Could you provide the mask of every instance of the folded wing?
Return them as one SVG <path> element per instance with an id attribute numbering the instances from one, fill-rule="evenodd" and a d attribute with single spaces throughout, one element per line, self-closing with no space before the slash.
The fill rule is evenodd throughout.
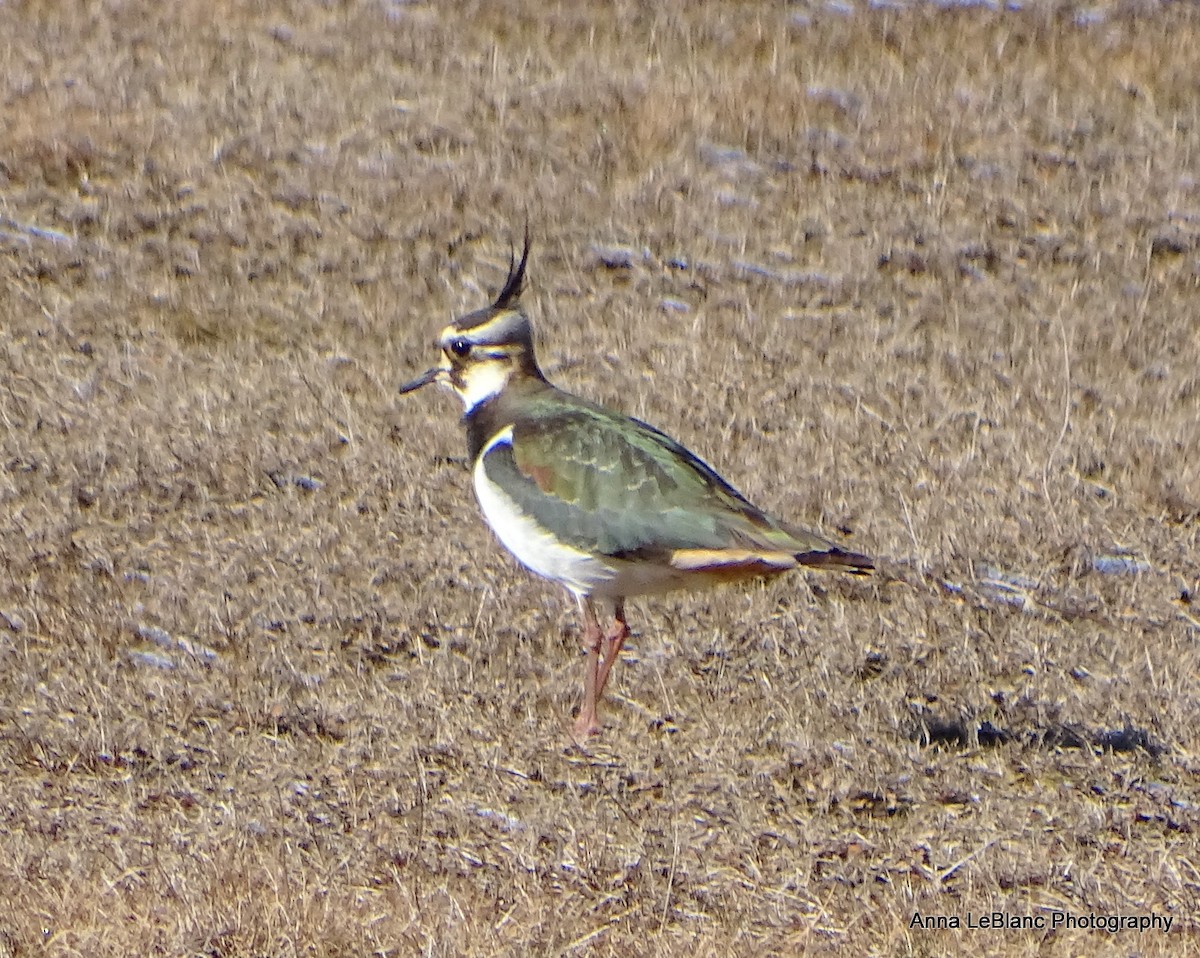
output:
<path id="1" fill-rule="evenodd" d="M 600 407 L 575 406 L 514 423 L 511 442 L 490 446 L 482 462 L 488 478 L 500 484 L 523 512 L 575 548 L 619 559 L 668 563 L 682 569 L 717 572 L 727 568 L 732 577 L 778 571 L 801 564 L 865 572 L 872 567 L 868 558 L 844 551 L 818 535 L 779 523 L 755 507 L 705 463 L 669 437 L 644 423 L 619 417 Z"/>

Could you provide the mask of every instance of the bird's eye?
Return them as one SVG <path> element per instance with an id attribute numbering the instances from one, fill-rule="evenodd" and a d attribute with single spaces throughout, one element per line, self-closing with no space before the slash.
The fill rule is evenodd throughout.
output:
<path id="1" fill-rule="evenodd" d="M 471 343 L 464 338 L 456 338 L 450 344 L 450 349 L 453 354 L 459 357 L 464 357 L 471 351 Z"/>

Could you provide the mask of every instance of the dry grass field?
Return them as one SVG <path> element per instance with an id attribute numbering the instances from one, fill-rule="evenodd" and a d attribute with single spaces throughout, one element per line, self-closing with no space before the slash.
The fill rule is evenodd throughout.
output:
<path id="1" fill-rule="evenodd" d="M 1200 955 L 1200 11 L 1189 3 L 1031 4 L 1018 11 L 917 4 L 541 4 L 21 2 L 0 2 L 0 900 L 0 956 L 665 955 Z M 610 690 L 606 734 L 584 751 L 567 734 L 579 697 L 578 620 L 564 592 L 525 573 L 496 545 L 474 505 L 455 400 L 432 391 L 399 398 L 395 386 L 431 364 L 436 330 L 495 292 L 527 219 L 534 243 L 527 300 L 550 378 L 672 432 L 766 508 L 879 558 L 872 579 L 798 574 L 767 584 L 633 602 L 634 636 Z M 1119 915 L 1172 920 L 1170 931 L 1079 927 Z M 1040 928 L 969 927 L 995 912 Z M 963 926 L 914 928 L 914 915 Z"/>

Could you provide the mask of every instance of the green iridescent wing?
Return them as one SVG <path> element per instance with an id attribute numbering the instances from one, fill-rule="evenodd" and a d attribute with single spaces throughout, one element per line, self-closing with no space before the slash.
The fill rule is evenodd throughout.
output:
<path id="1" fill-rule="evenodd" d="M 703 462 L 671 438 L 648 425 L 616 415 L 598 406 L 573 406 L 542 410 L 513 424 L 512 442 L 492 445 L 482 464 L 488 478 L 499 484 L 520 509 L 565 542 L 583 550 L 616 557 L 658 559 L 680 549 L 761 549 L 796 553 L 825 552 L 835 547 L 817 536 L 785 527 L 758 510 Z"/>

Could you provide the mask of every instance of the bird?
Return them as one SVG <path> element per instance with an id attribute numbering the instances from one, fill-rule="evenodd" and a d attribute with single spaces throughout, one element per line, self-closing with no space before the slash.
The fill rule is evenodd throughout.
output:
<path id="1" fill-rule="evenodd" d="M 491 304 L 455 319 L 438 334 L 439 364 L 398 388 L 405 395 L 435 383 L 461 399 L 474 490 L 484 517 L 502 545 L 527 569 L 564 587 L 577 601 L 583 622 L 584 684 L 582 700 L 572 731 L 580 743 L 602 732 L 598 709 L 614 665 L 630 633 L 624 605 L 629 597 L 773 576 L 801 567 L 868 574 L 875 568 L 869 556 L 847 550 L 813 532 L 785 523 L 757 508 L 702 459 L 657 428 L 554 386 L 545 376 L 536 357 L 533 326 L 521 303 L 531 247 L 527 229 L 520 262 L 511 257 L 506 282 Z M 602 628 L 598 605 L 611 625 Z"/>

